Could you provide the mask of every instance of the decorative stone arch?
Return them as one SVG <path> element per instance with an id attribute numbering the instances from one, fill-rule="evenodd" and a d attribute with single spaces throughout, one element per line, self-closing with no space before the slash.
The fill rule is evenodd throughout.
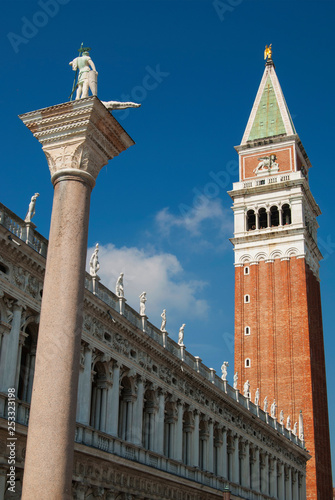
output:
<path id="1" fill-rule="evenodd" d="M 252 258 L 250 254 L 245 254 L 240 257 L 239 262 L 243 264 L 250 263 L 252 260 Z"/>
<path id="2" fill-rule="evenodd" d="M 268 259 L 268 255 L 264 252 L 260 252 L 255 255 L 255 261 L 258 262 L 263 261 L 261 260 L 266 260 Z"/>
<path id="3" fill-rule="evenodd" d="M 283 252 L 281 250 L 277 249 L 275 250 L 270 253 L 270 257 L 268 258 L 272 259 L 281 258 L 283 257 Z"/>
<path id="4" fill-rule="evenodd" d="M 299 253 L 297 248 L 295 247 L 290 247 L 290 248 L 286 250 L 285 255 L 287 257 L 293 257 L 298 255 Z"/>

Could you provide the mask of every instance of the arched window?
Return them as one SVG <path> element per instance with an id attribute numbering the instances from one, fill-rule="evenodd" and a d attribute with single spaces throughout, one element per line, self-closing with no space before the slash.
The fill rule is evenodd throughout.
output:
<path id="1" fill-rule="evenodd" d="M 282 213 L 283 221 L 283 225 L 286 225 L 291 224 L 291 209 L 289 205 L 288 204 L 284 204 L 282 207 Z"/>
<path id="2" fill-rule="evenodd" d="M 254 210 L 248 210 L 247 215 L 247 231 L 248 231 L 256 229 L 256 218 Z"/>
<path id="3" fill-rule="evenodd" d="M 245 267 L 244 269 L 244 273 L 245 275 L 249 275 L 249 267 Z"/>
<path id="4" fill-rule="evenodd" d="M 268 226 L 268 222 L 267 213 L 265 208 L 260 208 L 259 213 L 258 211 L 259 221 L 259 228 L 262 229 L 267 228 Z"/>
<path id="5" fill-rule="evenodd" d="M 251 364 L 251 362 L 250 358 L 246 358 L 245 361 L 245 366 L 246 368 L 250 368 Z"/>
<path id="6" fill-rule="evenodd" d="M 278 207 L 276 206 L 272 206 L 270 209 L 270 223 L 271 227 L 274 227 L 279 226 L 279 214 Z"/>
<path id="7" fill-rule="evenodd" d="M 245 328 L 245 335 L 250 335 L 250 328 L 251 327 L 247 326 Z"/>
<path id="8" fill-rule="evenodd" d="M 244 301 L 245 303 L 249 303 L 250 301 L 250 296 L 249 295 L 245 295 L 244 297 Z"/>
<path id="9" fill-rule="evenodd" d="M 121 390 L 119 402 L 119 436 L 121 439 L 130 441 L 131 439 L 132 418 L 133 408 L 133 401 L 134 399 L 131 382 L 129 378 L 126 376 L 122 378 L 121 386 Z"/>
<path id="10" fill-rule="evenodd" d="M 38 325 L 34 323 L 30 323 L 26 328 L 25 333 L 25 340 L 22 346 L 20 365 L 19 379 L 18 394 L 18 398 L 26 402 L 30 403 L 31 399 L 32 389 L 34 376 L 36 352 L 37 341 Z"/>
<path id="11" fill-rule="evenodd" d="M 92 383 L 91 400 L 91 404 L 90 425 L 98 430 L 105 431 L 106 421 L 106 413 L 107 393 L 106 372 L 104 364 L 98 360 L 94 368 L 94 374 Z"/>

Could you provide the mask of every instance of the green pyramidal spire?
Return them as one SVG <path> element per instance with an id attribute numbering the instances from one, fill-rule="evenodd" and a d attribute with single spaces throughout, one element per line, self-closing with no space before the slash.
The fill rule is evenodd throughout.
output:
<path id="1" fill-rule="evenodd" d="M 242 141 L 242 144 L 252 141 L 279 136 L 291 135 L 296 134 L 295 128 L 277 77 L 272 59 L 270 58 L 267 62 L 263 76 L 249 119 Z"/>

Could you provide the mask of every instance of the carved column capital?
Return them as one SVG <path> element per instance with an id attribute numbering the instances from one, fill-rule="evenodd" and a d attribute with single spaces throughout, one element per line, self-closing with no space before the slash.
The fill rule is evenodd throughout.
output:
<path id="1" fill-rule="evenodd" d="M 51 180 L 55 184 L 60 177 L 69 176 L 78 176 L 93 187 L 100 170 L 111 159 L 135 143 L 132 140 L 117 121 L 108 111 L 98 98 L 93 96 L 88 98 L 62 104 L 20 115 L 20 118 L 42 145 L 47 160 L 51 175 Z"/>

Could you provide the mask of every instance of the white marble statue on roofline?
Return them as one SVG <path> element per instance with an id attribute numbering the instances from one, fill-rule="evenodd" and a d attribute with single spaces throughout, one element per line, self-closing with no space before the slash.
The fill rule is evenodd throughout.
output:
<path id="1" fill-rule="evenodd" d="M 244 384 L 244 397 L 249 398 L 250 396 L 250 384 L 248 379 Z"/>
<path id="2" fill-rule="evenodd" d="M 280 412 L 280 424 L 283 425 L 284 425 L 284 412 L 282 409 Z"/>
<path id="3" fill-rule="evenodd" d="M 146 292 L 142 292 L 139 297 L 140 299 L 140 314 L 141 316 L 145 316 L 146 307 L 146 303 L 147 299 L 146 296 Z"/>
<path id="4" fill-rule="evenodd" d="M 163 311 L 161 315 L 162 320 L 161 324 L 161 328 L 159 329 L 163 332 L 166 332 L 166 325 L 167 321 L 166 314 L 166 309 L 163 309 Z"/>
<path id="5" fill-rule="evenodd" d="M 80 99 L 87 98 L 91 89 L 92 96 L 97 96 L 97 79 L 98 73 L 94 64 L 89 54 L 90 48 L 88 47 L 83 47 L 83 42 L 79 50 L 80 55 L 74 59 L 69 64 L 75 72 L 76 72 L 71 95 L 70 96 L 70 101 L 74 93 L 76 90 L 76 100 Z M 101 101 L 108 110 L 117 110 L 129 108 L 136 108 L 141 106 L 141 104 L 128 101 L 128 102 L 111 101 Z"/>
<path id="6" fill-rule="evenodd" d="M 234 375 L 233 387 L 236 391 L 237 390 L 238 380 L 238 373 L 237 371 Z"/>
<path id="7" fill-rule="evenodd" d="M 97 243 L 94 251 L 91 257 L 89 265 L 90 265 L 90 274 L 92 277 L 96 277 L 97 275 L 97 273 L 100 268 L 99 259 L 98 261 L 99 244 Z"/>
<path id="8" fill-rule="evenodd" d="M 227 380 L 228 369 L 229 363 L 226 361 L 224 361 L 221 367 L 222 376 L 221 377 L 222 380 L 225 381 Z"/>
<path id="9" fill-rule="evenodd" d="M 178 345 L 184 345 L 184 329 L 186 325 L 187 324 L 182 324 L 182 325 L 179 330 L 178 341 Z"/>
<path id="10" fill-rule="evenodd" d="M 259 406 L 260 394 L 259 388 L 257 388 L 255 394 L 255 400 L 254 404 L 257 406 Z"/>
<path id="11" fill-rule="evenodd" d="M 28 207 L 28 211 L 25 218 L 25 222 L 31 222 L 31 220 L 35 214 L 35 207 L 37 198 L 39 195 L 39 193 L 35 193 L 31 198 L 31 200 Z"/>
<path id="12" fill-rule="evenodd" d="M 115 287 L 116 293 L 116 295 L 119 297 L 124 297 L 124 291 L 123 278 L 124 274 L 125 273 L 121 272 L 117 280 L 116 285 L 116 289 Z"/>
<path id="13" fill-rule="evenodd" d="M 270 408 L 271 413 L 271 417 L 274 418 L 276 418 L 276 409 L 277 407 L 275 399 L 271 405 L 271 410 Z"/>
<path id="14" fill-rule="evenodd" d="M 264 412 L 268 412 L 268 400 L 267 395 L 264 400 Z"/>

